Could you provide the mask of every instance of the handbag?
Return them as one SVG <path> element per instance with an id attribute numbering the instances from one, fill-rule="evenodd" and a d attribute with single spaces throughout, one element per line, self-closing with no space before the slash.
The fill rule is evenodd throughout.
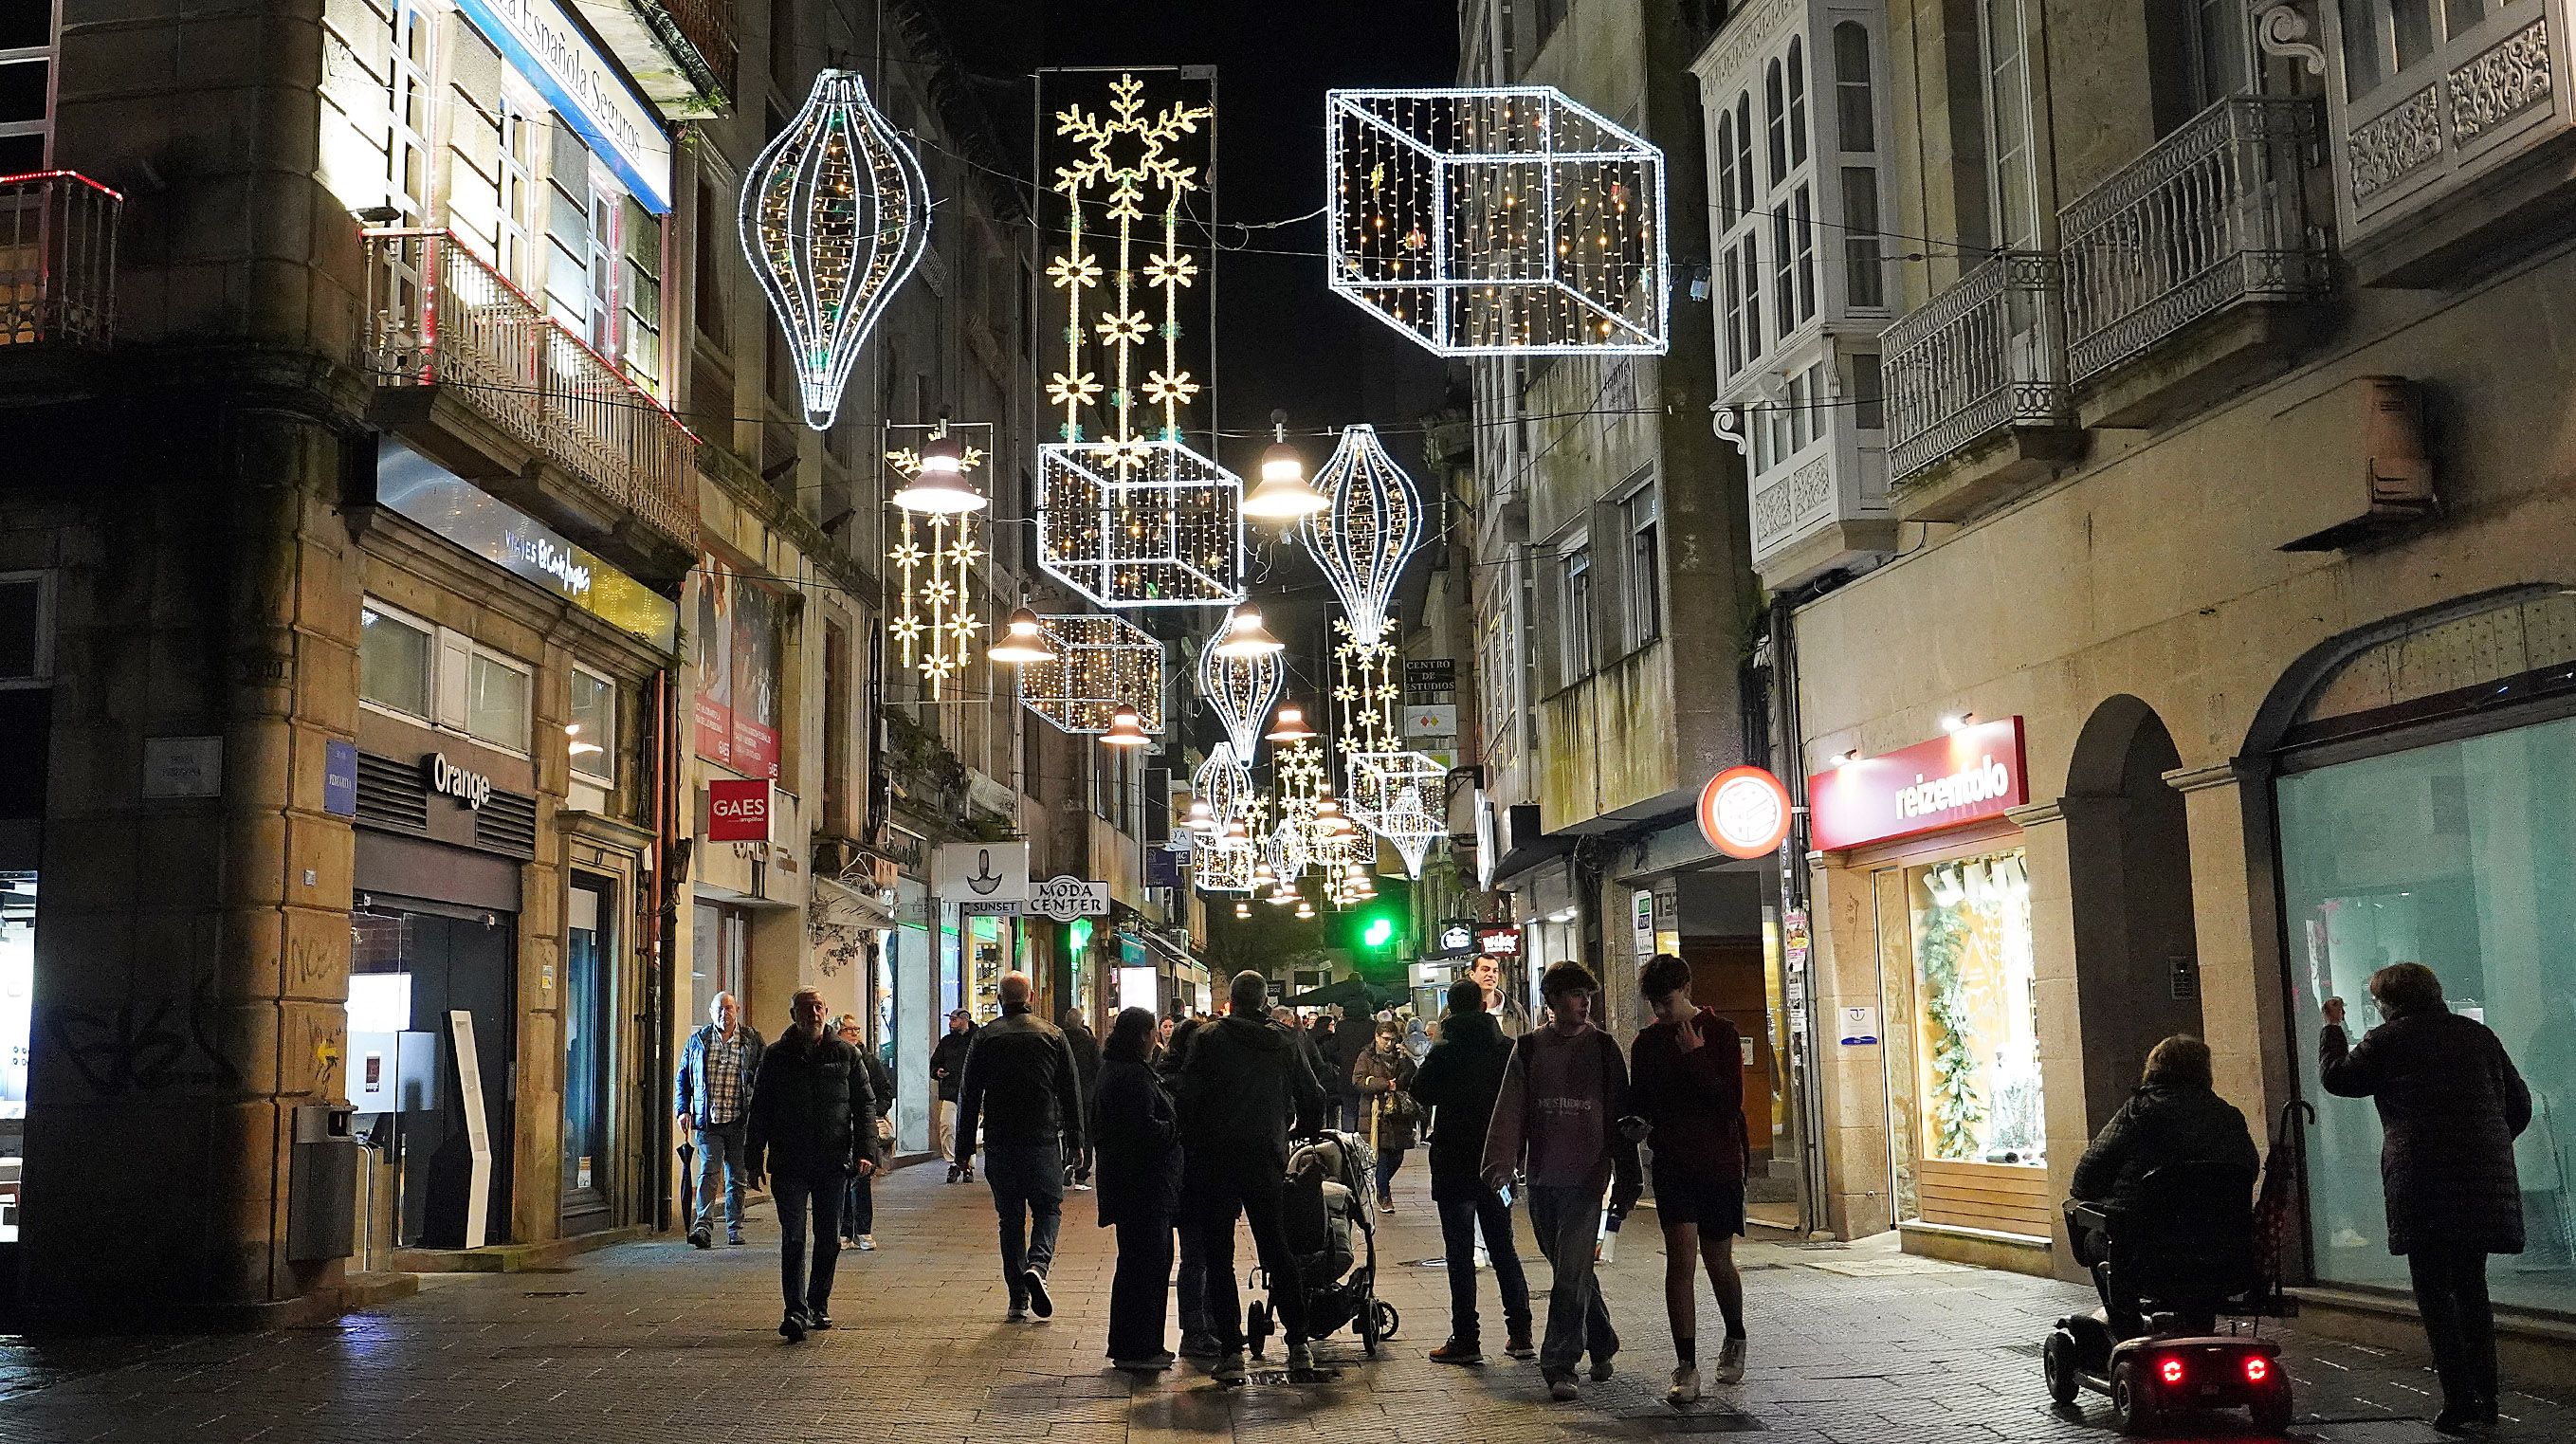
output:
<path id="1" fill-rule="evenodd" d="M 880 1113 L 876 1119 L 876 1135 L 880 1143 L 892 1145 L 895 1137 L 894 1127 L 889 1116 Z"/>

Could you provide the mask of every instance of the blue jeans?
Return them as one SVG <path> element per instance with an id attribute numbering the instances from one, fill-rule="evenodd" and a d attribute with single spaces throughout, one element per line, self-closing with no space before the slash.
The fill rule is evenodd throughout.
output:
<path id="1" fill-rule="evenodd" d="M 1001 1259 L 1011 1302 L 1015 1307 L 1027 1304 L 1023 1275 L 1026 1270 L 1047 1274 L 1056 1249 L 1065 1181 L 1061 1150 L 1058 1144 L 996 1144 L 988 1141 L 984 1146 L 985 1175 L 998 1214 Z"/>
<path id="2" fill-rule="evenodd" d="M 852 1240 L 873 1234 L 873 1177 L 854 1176 L 848 1180 L 844 1193 L 840 1232 L 844 1238 Z"/>
<path id="3" fill-rule="evenodd" d="M 837 1173 L 818 1178 L 772 1172 L 771 1187 L 782 1229 L 781 1276 L 783 1303 L 788 1314 L 826 1315 L 840 1248 L 839 1223 L 845 1179 Z M 811 1271 L 807 1274 L 807 1232 L 809 1216 L 813 1233 Z"/>
<path id="4" fill-rule="evenodd" d="M 698 1131 L 698 1163 L 697 1208 L 692 1231 L 712 1233 L 717 1194 L 716 1179 L 722 1172 L 725 1218 L 729 1231 L 739 1231 L 742 1219 L 746 1141 L 746 1125 L 741 1119 L 725 1123 L 703 1125 Z"/>
<path id="5" fill-rule="evenodd" d="M 1375 1185 L 1378 1198 L 1384 1200 L 1391 1199 L 1391 1181 L 1404 1160 L 1405 1150 L 1395 1148 L 1381 1147 L 1376 1150 L 1375 1167 Z"/>
<path id="6" fill-rule="evenodd" d="M 1539 1360 L 1543 1375 L 1571 1375 L 1580 1356 L 1588 1349 L 1596 1364 L 1608 1360 L 1620 1346 L 1596 1282 L 1594 1253 L 1601 1212 L 1601 1190 L 1533 1185 L 1527 1189 L 1534 1232 L 1540 1252 L 1551 1263 L 1553 1278 L 1546 1329 Z M 1488 1230 L 1489 1250 L 1495 1234 Z"/>
<path id="7" fill-rule="evenodd" d="M 1509 1336 L 1517 1340 L 1529 1336 L 1532 1311 L 1526 1281 L 1512 1232 L 1509 1207 L 1495 1190 L 1481 1188 L 1473 1199 L 1439 1199 L 1437 1205 L 1442 1230 L 1451 1298 L 1451 1338 L 1471 1346 L 1480 1342 L 1475 1253 L 1477 1232 L 1480 1223 L 1496 1277 Z"/>

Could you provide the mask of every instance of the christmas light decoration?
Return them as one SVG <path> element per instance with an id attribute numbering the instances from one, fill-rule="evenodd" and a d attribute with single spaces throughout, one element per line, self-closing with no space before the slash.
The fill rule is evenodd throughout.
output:
<path id="1" fill-rule="evenodd" d="M 1040 447 L 1038 564 L 1103 607 L 1221 604 L 1241 600 L 1244 552 L 1241 480 L 1183 442 L 1182 413 L 1205 389 L 1184 363 L 1182 292 L 1204 292 L 1200 263 L 1181 243 L 1182 214 L 1188 197 L 1205 193 L 1212 152 L 1212 105 L 1150 104 L 1138 77 L 1123 72 L 1107 86 L 1106 104 L 1070 104 L 1055 113 L 1055 138 L 1070 151 L 1049 188 L 1062 205 L 1065 243 L 1046 273 L 1065 299 L 1064 369 L 1051 374 L 1047 400 L 1064 411 L 1058 441 Z M 1085 412 L 1105 414 L 1104 435 L 1086 437 Z"/>
<path id="2" fill-rule="evenodd" d="M 738 213 L 740 243 L 786 336 L 808 427 L 828 431 L 867 332 L 925 253 L 932 202 L 921 166 L 895 130 L 871 105 L 858 73 L 826 69 L 817 78 L 802 111 L 766 147 L 745 175 Z"/>
<path id="3" fill-rule="evenodd" d="M 1663 354 L 1668 348 L 1669 277 L 1662 154 L 1656 147 L 1548 86 L 1479 89 L 1330 91 L 1327 96 L 1328 282 L 1333 289 L 1436 354 L 1451 357 L 1540 352 Z"/>
<path id="4" fill-rule="evenodd" d="M 902 667 L 919 669 L 928 697 L 939 700 L 946 682 L 968 668 L 978 632 L 984 628 L 982 594 L 974 572 L 983 556 L 974 510 L 951 509 L 920 511 L 898 507 L 899 530 L 887 556 L 895 574 L 894 606 L 886 624 Z M 983 467 L 987 448 L 966 443 L 970 433 L 990 437 L 991 425 L 953 426 L 944 420 L 932 427 L 885 427 L 890 442 L 900 433 L 914 433 L 920 445 L 891 446 L 882 452 L 888 470 L 909 488 L 928 478 L 963 488 L 966 476 Z"/>
<path id="5" fill-rule="evenodd" d="M 1372 644 L 1380 639 L 1391 623 L 1389 608 L 1404 566 L 1419 547 L 1426 524 L 1421 499 L 1405 471 L 1392 460 L 1370 425 L 1349 426 L 1316 480 L 1328 504 L 1303 522 L 1303 541 L 1343 603 L 1352 637 Z"/>
<path id="6" fill-rule="evenodd" d="M 987 653 L 989 660 L 1014 665 L 1055 660 L 1055 654 L 1048 648 L 1042 624 L 1034 612 L 1025 606 L 1015 610 L 1007 621 L 1003 636 Z"/>
<path id="7" fill-rule="evenodd" d="M 1224 725 L 1232 754 L 1247 765 L 1253 759 L 1266 720 L 1282 689 L 1285 672 L 1277 650 L 1253 656 L 1226 656 L 1218 648 L 1233 627 L 1232 613 L 1201 648 L 1197 669 L 1198 692 Z"/>
<path id="8" fill-rule="evenodd" d="M 1098 613 L 1039 617 L 1047 646 L 1055 655 L 1051 661 L 1026 663 L 1019 670 L 1019 694 L 1022 704 L 1061 730 L 1079 734 L 1106 734 L 1123 707 L 1136 711 L 1138 731 L 1159 735 L 1163 726 L 1164 657 L 1161 643 L 1122 619 Z"/>
<path id="9" fill-rule="evenodd" d="M 1251 798 L 1253 784 L 1249 768 L 1242 762 L 1229 742 L 1220 742 L 1193 773 L 1194 811 L 1201 803 L 1207 807 L 1216 830 L 1221 831 L 1242 819 L 1245 805 Z"/>
<path id="10" fill-rule="evenodd" d="M 1441 814 L 1445 807 L 1448 768 L 1436 758 L 1414 751 L 1355 753 L 1347 759 L 1353 786 L 1349 811 L 1371 832 L 1391 845 L 1404 861 L 1408 877 L 1417 877 L 1430 845 L 1448 832 Z"/>

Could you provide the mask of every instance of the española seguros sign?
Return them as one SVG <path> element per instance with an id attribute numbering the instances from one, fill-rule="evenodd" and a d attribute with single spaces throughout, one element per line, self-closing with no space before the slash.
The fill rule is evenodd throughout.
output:
<path id="1" fill-rule="evenodd" d="M 1998 817 L 2028 801 L 2023 719 L 2017 716 L 1960 728 L 1943 736 L 1877 757 L 1852 760 L 1810 776 L 1811 846 L 1818 851 L 1835 851 L 1903 838 Z"/>

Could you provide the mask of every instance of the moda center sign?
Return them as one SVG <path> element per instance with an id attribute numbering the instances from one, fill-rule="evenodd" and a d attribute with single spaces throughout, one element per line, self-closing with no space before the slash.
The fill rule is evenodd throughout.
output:
<path id="1" fill-rule="evenodd" d="M 1960 728 L 1934 739 L 1876 757 L 1851 759 L 1808 778 L 1812 848 L 1819 851 L 1840 851 L 1999 817 L 2028 801 L 2023 719 L 2016 716 Z"/>

